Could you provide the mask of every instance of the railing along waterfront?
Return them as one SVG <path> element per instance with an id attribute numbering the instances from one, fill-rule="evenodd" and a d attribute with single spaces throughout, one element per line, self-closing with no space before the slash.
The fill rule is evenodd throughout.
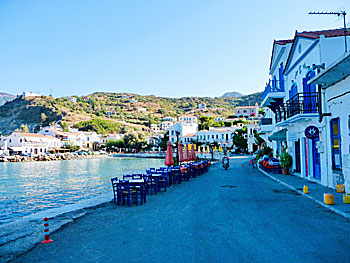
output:
<path id="1" fill-rule="evenodd" d="M 312 92 L 314 93 L 299 93 L 294 96 L 290 99 L 276 108 L 276 112 L 275 119 L 276 117 L 276 122 L 280 122 L 298 114 L 317 113 L 319 108 L 318 93 L 316 92 Z"/>

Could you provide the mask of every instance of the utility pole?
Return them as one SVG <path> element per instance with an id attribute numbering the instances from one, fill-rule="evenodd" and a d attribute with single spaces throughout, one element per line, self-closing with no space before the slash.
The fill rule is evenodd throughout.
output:
<path id="1" fill-rule="evenodd" d="M 347 44 L 346 35 L 347 31 L 346 26 L 346 12 L 344 11 L 340 11 L 338 12 L 309 12 L 309 15 L 334 15 L 339 16 L 337 17 L 343 16 L 344 30 L 345 47 L 345 54 L 347 51 Z"/>

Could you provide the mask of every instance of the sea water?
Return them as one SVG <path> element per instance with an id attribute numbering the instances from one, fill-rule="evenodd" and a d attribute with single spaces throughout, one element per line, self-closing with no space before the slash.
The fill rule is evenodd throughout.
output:
<path id="1" fill-rule="evenodd" d="M 64 212 L 66 206 L 75 209 L 73 204 L 80 203 L 87 203 L 89 199 L 93 200 L 102 196 L 112 196 L 111 178 L 131 173 L 145 173 L 145 170 L 151 167 L 158 167 L 163 166 L 164 159 L 132 158 L 110 158 L 100 158 L 78 159 L 63 161 L 37 162 L 9 163 L 0 163 L 0 225 L 12 222 L 24 217 L 37 213 L 45 215 L 44 211 L 57 209 Z"/>

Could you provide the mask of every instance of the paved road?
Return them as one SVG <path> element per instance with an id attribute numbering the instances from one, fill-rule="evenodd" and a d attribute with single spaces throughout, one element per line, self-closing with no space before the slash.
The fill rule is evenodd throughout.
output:
<path id="1" fill-rule="evenodd" d="M 248 163 L 246 158 L 231 160 L 231 168 L 225 172 L 219 165 L 213 166 L 211 172 L 193 180 L 174 187 L 166 193 L 150 197 L 146 205 L 137 207 L 123 208 L 108 204 L 81 218 L 52 235 L 53 243 L 46 245 L 39 245 L 14 262 L 165 262 L 303 262 L 350 262 L 350 222 L 341 217 L 330 212 L 304 197 L 294 193 L 261 174 L 255 169 L 241 167 L 242 163 Z"/>

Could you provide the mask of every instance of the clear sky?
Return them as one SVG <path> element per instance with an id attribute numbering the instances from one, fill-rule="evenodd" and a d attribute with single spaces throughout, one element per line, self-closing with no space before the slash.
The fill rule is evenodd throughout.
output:
<path id="1" fill-rule="evenodd" d="M 267 1 L 253 0 L 249 1 L 237 0 L 158 0 L 113 0 L 109 1 L 99 0 L 33 0 L 29 1 L 17 0 L 0 0 L 0 91 L 17 94 L 25 90 L 47 95 L 52 91 L 53 96 L 84 95 L 97 91 L 116 92 L 127 92 L 145 95 L 153 94 L 159 96 L 177 97 L 188 96 L 219 96 L 228 91 L 236 91 L 246 94 L 263 90 L 265 84 L 268 79 L 268 70 L 273 40 L 293 38 L 295 31 L 337 28 L 342 27 L 342 20 L 332 16 L 309 16 L 308 11 L 323 10 L 331 11 L 344 9 L 350 12 L 350 1 L 344 0 L 277 0 Z"/>

